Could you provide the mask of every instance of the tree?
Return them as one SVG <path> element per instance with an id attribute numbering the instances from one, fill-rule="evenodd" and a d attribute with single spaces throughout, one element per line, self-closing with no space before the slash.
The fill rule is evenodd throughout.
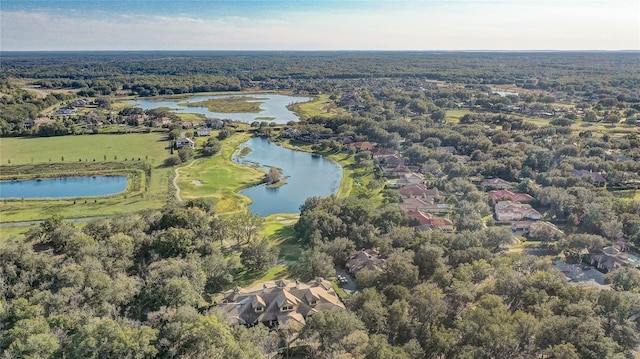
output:
<path id="1" fill-rule="evenodd" d="M 349 311 L 333 312 L 335 311 L 319 311 L 309 318 L 306 323 L 301 332 L 301 336 L 305 338 L 310 338 L 317 336 L 322 349 L 329 351 L 336 348 L 341 339 L 344 338 L 357 331 L 366 329 L 361 320 L 357 318 L 355 314 Z"/>
<path id="2" fill-rule="evenodd" d="M 263 272 L 273 266 L 277 260 L 278 252 L 276 248 L 271 248 L 267 241 L 251 241 L 242 250 L 240 257 L 241 263 L 249 270 L 255 272 Z"/>
<path id="3" fill-rule="evenodd" d="M 306 281 L 318 277 L 328 278 L 335 275 L 335 269 L 333 263 L 333 258 L 326 253 L 312 248 L 303 251 L 296 263 L 292 264 L 292 272 L 303 281 Z"/>
<path id="4" fill-rule="evenodd" d="M 205 156 L 212 156 L 216 154 L 221 151 L 222 147 L 222 146 L 216 138 L 210 137 L 204 142 L 202 150 L 202 154 Z"/>
<path id="5" fill-rule="evenodd" d="M 625 266 L 614 269 L 609 273 L 606 274 L 605 277 L 606 282 L 611 283 L 612 287 L 618 290 L 638 292 L 640 289 L 640 271 L 634 268 Z"/>
<path id="6" fill-rule="evenodd" d="M 230 236 L 235 238 L 238 246 L 244 243 L 250 242 L 257 238 L 260 232 L 260 226 L 262 225 L 263 219 L 251 212 L 243 212 L 225 220 L 226 224 L 227 223 Z"/>
<path id="7" fill-rule="evenodd" d="M 183 147 L 178 150 L 178 158 L 179 156 L 181 162 L 186 162 L 193 158 L 193 154 L 194 152 L 192 148 L 190 147 Z"/>
<path id="8" fill-rule="evenodd" d="M 72 345 L 68 347 L 69 350 L 67 354 L 69 357 L 98 358 L 142 358 L 154 356 L 158 351 L 153 345 L 159 331 L 143 325 L 136 328 L 132 328 L 110 319 L 103 319 L 96 322 L 81 326 L 71 338 Z"/>
<path id="9" fill-rule="evenodd" d="M 279 182 L 281 178 L 281 170 L 275 167 L 270 167 L 268 174 L 267 172 L 266 181 L 267 183 L 271 184 Z"/>

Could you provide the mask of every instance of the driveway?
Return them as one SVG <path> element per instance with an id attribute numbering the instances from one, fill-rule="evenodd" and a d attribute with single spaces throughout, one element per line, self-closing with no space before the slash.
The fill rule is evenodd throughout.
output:
<path id="1" fill-rule="evenodd" d="M 604 274 L 599 271 L 594 267 L 583 264 L 569 264 L 559 260 L 554 260 L 553 263 L 554 267 L 558 269 L 566 276 L 568 281 L 577 285 L 596 288 L 599 289 L 610 289 L 610 286 L 605 284 L 604 279 Z M 584 268 L 590 268 L 588 269 L 582 269 Z"/>
<path id="2" fill-rule="evenodd" d="M 343 268 L 335 267 L 336 275 L 340 275 L 346 278 L 347 279 L 347 283 L 346 284 L 342 284 L 341 287 L 350 295 L 352 295 L 357 289 L 352 277 L 346 272 Z"/>

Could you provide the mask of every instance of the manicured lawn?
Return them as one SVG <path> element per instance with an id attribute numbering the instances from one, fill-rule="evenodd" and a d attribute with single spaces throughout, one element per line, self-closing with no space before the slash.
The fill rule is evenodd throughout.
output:
<path id="1" fill-rule="evenodd" d="M 250 134 L 238 133 L 222 142 L 223 149 L 221 153 L 209 158 L 202 158 L 197 160 L 191 165 L 180 169 L 177 183 L 181 190 L 182 199 L 188 199 L 201 197 L 210 198 L 216 203 L 215 207 L 216 213 L 228 213 L 241 211 L 250 203 L 250 199 L 237 193 L 237 191 L 259 183 L 265 176 L 264 172 L 234 163 L 231 159 L 232 155 L 239 146 L 250 138 Z"/>

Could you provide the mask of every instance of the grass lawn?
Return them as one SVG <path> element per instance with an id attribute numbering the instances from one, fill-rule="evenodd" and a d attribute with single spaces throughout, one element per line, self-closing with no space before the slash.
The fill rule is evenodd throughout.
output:
<path id="1" fill-rule="evenodd" d="M 184 200 L 201 197 L 210 198 L 216 203 L 215 208 L 216 213 L 229 213 L 242 211 L 250 203 L 250 199 L 237 193 L 241 189 L 257 184 L 262 181 L 265 175 L 263 171 L 233 163 L 231 158 L 238 146 L 248 140 L 251 135 L 246 133 L 238 133 L 222 141 L 222 149 L 221 153 L 209 158 L 202 158 L 195 161 L 191 166 L 180 168 L 177 183 L 181 190 L 181 195 Z"/>
<path id="2" fill-rule="evenodd" d="M 472 113 L 472 112 L 467 109 L 450 109 L 446 110 L 446 122 L 455 124 L 459 123 L 459 121 L 465 114 Z"/>
<path id="3" fill-rule="evenodd" d="M 164 134 L 153 133 L 149 134 L 99 135 L 68 136 L 41 138 L 4 138 L 0 140 L 0 150 L 3 166 L 11 160 L 11 164 L 50 163 L 68 161 L 96 162 L 107 161 L 121 161 L 141 158 L 152 166 L 151 177 L 145 180 L 146 191 L 141 191 L 133 195 L 125 194 L 109 197 L 52 199 L 48 200 L 10 200 L 0 202 L 0 222 L 10 222 L 40 220 L 48 218 L 54 214 L 59 214 L 66 218 L 74 218 L 128 214 L 151 208 L 160 208 L 166 204 L 172 169 L 160 167 L 169 154 L 166 148 L 169 142 L 164 139 Z"/>
<path id="4" fill-rule="evenodd" d="M 181 121 L 202 121 L 202 122 L 206 121 L 206 116 L 202 114 L 186 113 L 176 113 L 176 114 Z"/>

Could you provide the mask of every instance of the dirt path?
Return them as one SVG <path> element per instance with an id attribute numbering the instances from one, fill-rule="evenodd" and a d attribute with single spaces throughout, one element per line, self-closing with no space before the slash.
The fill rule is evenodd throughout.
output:
<path id="1" fill-rule="evenodd" d="M 181 167 L 175 169 L 175 174 L 174 178 L 172 182 L 176 190 L 176 198 L 178 202 L 182 202 L 182 199 L 180 193 L 180 189 L 177 183 L 177 182 L 179 175 L 179 170 L 187 168 L 192 166 L 196 161 L 197 160 L 193 160 L 191 163 L 185 166 Z"/>

